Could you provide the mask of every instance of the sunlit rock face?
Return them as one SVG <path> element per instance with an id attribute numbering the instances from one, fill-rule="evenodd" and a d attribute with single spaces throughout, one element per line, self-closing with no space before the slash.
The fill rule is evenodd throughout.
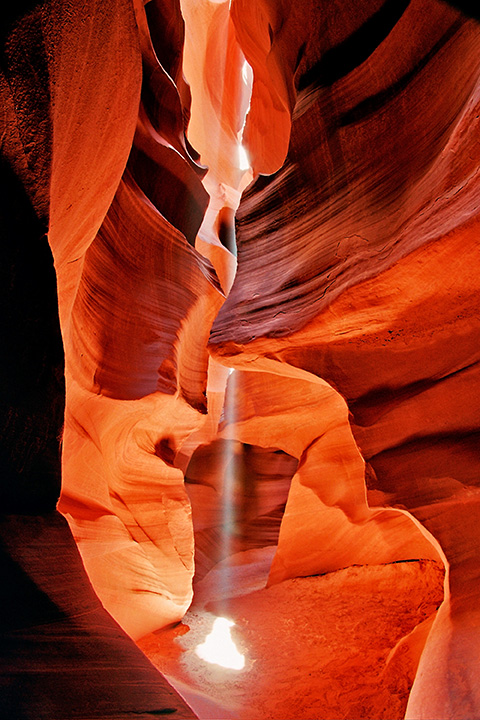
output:
<path id="1" fill-rule="evenodd" d="M 202 424 L 206 408 L 208 354 L 206 348 L 210 327 L 224 297 L 212 265 L 194 250 L 195 239 L 209 200 L 200 180 L 204 172 L 184 136 L 189 97 L 182 73 L 183 21 L 178 4 L 152 3 L 138 8 L 136 17 L 143 70 L 140 104 L 132 102 L 131 148 L 126 167 L 103 221 L 87 247 L 57 263 L 60 304 L 68 298 L 75 272 L 75 292 L 63 318 L 67 368 L 67 406 L 64 442 L 64 478 L 60 508 L 68 518 L 90 576 L 104 605 L 131 635 L 137 637 L 164 624 L 180 620 L 192 598 L 193 540 L 190 506 L 183 485 L 183 473 L 174 466 L 174 458 L 183 442 Z M 52 228 L 54 248 L 66 231 L 60 220 Z"/>
<path id="2" fill-rule="evenodd" d="M 64 352 L 68 390 L 63 477 L 66 495 L 82 516 L 87 515 L 97 549 L 104 529 L 96 532 L 95 517 L 112 519 L 107 480 L 93 451 L 84 451 L 88 441 L 99 453 L 106 428 L 101 410 L 110 419 L 111 403 L 158 393 L 156 382 L 146 379 L 141 367 L 126 385 L 118 355 L 127 352 L 116 312 L 98 321 L 99 306 L 114 303 L 128 282 L 107 262 L 112 246 L 117 247 L 116 260 L 134 279 L 139 260 L 118 252 L 121 242 L 106 221 L 107 211 L 122 213 L 113 201 L 130 154 L 138 117 L 142 75 L 142 43 L 132 2 L 120 0 L 107 6 L 92 0 L 77 2 L 23 2 L 3 5 L 0 14 L 0 73 L 2 157 L 1 245 L 2 249 L 2 318 L 3 328 L 1 424 L 1 524 L 2 611 L 0 660 L 2 676 L 1 716 L 7 718 L 98 718 L 141 717 L 174 712 L 185 718 L 195 715 L 156 671 L 102 606 L 89 583 L 66 521 L 54 510 L 60 491 L 60 457 L 65 399 Z M 196 416 L 191 404 L 203 403 L 202 379 L 189 370 L 179 347 L 177 365 L 166 373 L 171 399 L 178 390 L 179 403 Z M 172 487 L 168 499 L 170 529 L 162 516 L 163 533 L 186 538 L 177 555 L 189 556 L 185 546 L 191 545 L 189 514 L 183 496 Z M 195 299 L 189 295 L 181 317 L 167 330 L 174 336 L 191 333 L 187 310 L 195 314 Z M 78 454 L 74 500 L 68 492 L 70 456 Z M 140 328 L 134 343 L 161 344 L 162 337 Z M 129 419 L 116 417 L 110 437 L 129 429 Z M 199 211 L 192 208 L 193 224 L 202 216 L 207 197 L 202 189 Z M 198 272 L 217 294 L 215 282 L 210 285 L 210 269 L 200 262 Z M 102 258 L 93 271 L 89 252 L 99 233 L 96 257 Z M 128 443 L 115 447 L 112 441 L 103 444 L 124 458 Z M 106 333 L 114 337 L 110 353 L 98 339 Z M 188 594 L 182 576 L 179 605 L 186 606 Z M 188 245 L 184 234 L 167 227 L 180 245 Z M 146 251 L 158 241 L 158 234 L 150 233 Z M 206 374 L 206 354 L 204 350 L 199 374 Z M 124 361 L 137 364 L 133 350 Z M 125 195 L 115 197 L 125 210 Z M 127 506 L 117 488 L 117 503 Z M 114 521 L 111 539 L 118 546 Z M 101 364 L 104 376 L 94 379 Z M 177 523 L 179 505 L 184 511 Z M 110 365 L 101 361 L 108 353 Z M 135 426 L 145 410 L 140 408 Z M 161 440 L 157 452 L 165 452 Z M 159 291 L 154 301 L 163 301 Z"/>
<path id="3" fill-rule="evenodd" d="M 311 566 L 302 538 L 311 531 L 309 504 L 300 502 L 305 493 L 355 523 L 367 519 L 353 490 L 363 472 L 347 465 L 358 449 L 367 464 L 367 493 L 371 506 L 396 506 L 415 520 L 415 529 L 405 514 L 387 540 L 391 553 L 424 553 L 426 547 L 418 528 L 444 558 L 448 569 L 445 600 L 427 642 L 409 704 L 408 717 L 465 717 L 478 711 L 480 696 L 474 668 L 480 645 L 478 630 L 478 578 L 480 566 L 478 535 L 478 377 L 479 343 L 478 303 L 479 83 L 479 23 L 441 2 L 334 4 L 247 3 L 237 0 L 231 5 L 238 35 L 255 75 L 246 140 L 257 172 L 272 172 L 265 155 L 276 160 L 275 174 L 258 180 L 245 192 L 237 215 L 238 271 L 234 286 L 214 325 L 211 340 L 214 356 L 233 366 L 272 374 L 272 388 L 282 374 L 315 388 L 324 380 L 347 400 L 353 437 L 349 439 L 345 408 L 319 433 L 306 433 L 281 535 L 272 579 L 280 579 L 296 567 Z M 291 132 L 287 143 L 282 122 L 274 140 L 279 154 L 270 153 L 272 118 L 289 112 Z M 370 547 L 362 532 L 344 548 L 341 563 Z M 290 411 L 284 390 L 270 407 L 272 418 Z M 266 443 L 271 445 L 279 427 L 262 418 Z M 304 390 L 292 416 L 304 412 Z M 259 422 L 251 410 L 239 425 Z M 382 544 L 372 543 L 372 551 L 380 563 Z M 365 533 L 381 516 L 376 511 L 364 528 Z M 324 487 L 326 477 L 333 468 L 336 481 Z M 318 416 L 329 401 L 318 396 Z M 349 497 L 336 482 L 344 476 Z M 266 395 L 266 383 L 259 383 L 258 396 Z M 343 538 L 341 521 L 336 527 L 338 542 Z M 343 440 L 338 439 L 343 411 Z"/>
<path id="4" fill-rule="evenodd" d="M 9 611 L 22 628 L 70 619 L 77 612 L 91 613 L 92 623 L 69 626 L 70 638 L 94 638 L 105 661 L 95 697 L 110 685 L 109 669 L 118 649 L 148 689 L 148 700 L 108 694 L 109 705 L 90 709 L 92 717 L 147 716 L 174 708 L 186 719 L 191 713 L 179 698 L 153 691 L 157 679 L 92 596 L 64 522 L 53 512 L 60 489 L 59 439 L 63 448 L 61 511 L 67 519 L 96 592 L 111 615 L 135 638 L 181 619 L 192 598 L 195 543 L 198 579 L 220 560 L 239 550 L 277 546 L 268 585 L 348 567 L 422 558 L 444 562 L 447 572 L 444 602 L 434 622 L 409 637 L 400 648 L 420 663 L 406 716 L 413 718 L 467 718 L 479 715 L 478 656 L 479 502 L 478 309 L 479 24 L 441 0 L 313 1 L 118 0 L 108 6 L 95 0 L 50 0 L 2 10 L 2 198 L 4 335 L 1 451 L 3 511 L 32 517 L 4 521 L 2 546 L 13 589 L 6 591 Z M 36 710 L 18 699 L 12 687 L 10 716 L 37 717 Z M 58 720 L 74 696 L 57 692 L 51 720 Z M 234 468 L 231 514 L 225 514 L 226 484 Z M 8 636 L 12 656 L 31 639 Z M 17 684 L 36 667 L 18 664 Z M 120 672 L 111 682 L 123 688 L 132 680 Z M 34 601 L 18 602 L 34 583 Z M 235 275 L 235 212 L 239 271 Z M 87 641 L 85 663 L 95 654 Z"/>

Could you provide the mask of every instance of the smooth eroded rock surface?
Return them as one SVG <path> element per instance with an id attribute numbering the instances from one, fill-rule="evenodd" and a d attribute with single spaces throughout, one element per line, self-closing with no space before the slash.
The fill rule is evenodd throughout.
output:
<path id="1" fill-rule="evenodd" d="M 197 608 L 207 594 L 215 613 L 229 604 L 253 653 L 247 675 L 229 686 L 236 700 L 204 694 L 200 713 L 250 713 L 254 689 L 262 717 L 389 717 L 469 719 L 480 713 L 478 588 L 480 572 L 479 511 L 479 217 L 480 25 L 467 3 L 432 0 L 304 1 L 117 0 L 108 6 L 98 0 L 26 0 L 0 11 L 1 179 L 1 320 L 3 332 L 0 455 L 5 567 L 5 689 L 9 717 L 84 718 L 158 714 L 190 712 L 145 661 L 94 599 L 64 523 L 54 513 L 57 496 L 104 608 L 136 639 L 182 619 L 191 601 L 197 551 Z M 209 676 L 191 663 L 179 681 L 197 700 Z M 254 590 L 255 567 L 232 570 L 241 551 L 262 562 Z M 72 657 L 79 661 L 73 672 L 64 669 Z M 293 665 L 297 700 L 290 694 Z M 157 679 L 165 696 L 151 690 Z"/>
<path id="2" fill-rule="evenodd" d="M 238 270 L 234 286 L 214 325 L 210 341 L 214 357 L 234 367 L 294 377 L 306 373 L 326 381 L 347 400 L 355 443 L 366 461 L 370 504 L 406 510 L 443 556 L 449 570 L 446 599 L 430 633 L 408 710 L 408 717 L 468 717 L 480 703 L 479 687 L 471 672 L 478 652 L 477 620 L 479 556 L 476 439 L 479 419 L 474 399 L 478 393 L 478 285 L 475 269 L 478 263 L 478 127 L 479 89 L 478 22 L 440 2 L 369 3 L 356 12 L 348 3 L 342 4 L 343 22 L 338 22 L 339 3 L 328 6 L 277 7 L 266 0 L 249 16 L 258 36 L 270 37 L 266 63 L 252 53 L 248 55 L 254 69 L 259 64 L 257 96 L 253 90 L 251 117 L 273 118 L 272 106 L 254 99 L 281 86 L 283 107 L 292 91 L 291 130 L 286 161 L 271 177 L 258 179 L 245 193 L 237 216 Z M 292 519 L 298 538 L 288 549 L 296 547 L 299 567 L 304 560 L 303 530 L 309 530 L 308 515 L 303 511 Z M 252 130 L 253 165 L 261 172 L 262 155 Z M 327 446 L 317 461 L 317 483 L 322 465 L 334 449 Z M 292 487 L 289 504 L 302 508 L 297 498 L 300 488 Z M 277 67 L 281 66 L 283 85 L 275 82 Z M 260 257 L 268 257 L 268 272 L 263 272 Z M 238 26 L 244 3 L 236 2 Z M 288 513 L 280 535 L 287 529 Z"/>

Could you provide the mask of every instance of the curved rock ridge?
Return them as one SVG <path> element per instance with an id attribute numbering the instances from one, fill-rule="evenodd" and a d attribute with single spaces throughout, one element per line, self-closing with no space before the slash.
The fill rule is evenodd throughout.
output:
<path id="1" fill-rule="evenodd" d="M 172 466 L 177 447 L 202 423 L 202 416 L 178 397 L 158 392 L 137 400 L 121 401 L 90 393 L 72 382 L 69 391 L 72 401 L 67 407 L 64 441 L 68 451 L 64 456 L 64 480 L 59 508 L 66 515 L 90 578 L 102 603 L 131 636 L 139 637 L 159 627 L 180 620 L 192 599 L 193 556 L 193 536 L 190 505 L 184 488 L 182 471 Z"/>
<path id="2" fill-rule="evenodd" d="M 234 286 L 214 328 L 211 341 L 218 345 L 232 338 L 244 344 L 255 337 L 288 335 L 308 322 L 348 287 L 382 271 L 413 250 L 444 235 L 476 215 L 478 186 L 476 155 L 470 151 L 477 145 L 478 62 L 478 24 L 436 0 L 410 2 L 399 19 L 396 12 L 378 28 L 352 11 L 357 29 L 346 26 L 340 38 L 333 8 L 316 12 L 312 6 L 305 22 L 300 25 L 293 10 L 284 16 L 269 55 L 281 53 L 283 35 L 287 36 L 290 49 L 283 62 L 290 68 L 291 45 L 304 52 L 294 78 L 298 91 L 288 149 L 288 159 L 278 172 L 253 184 L 244 195 L 237 217 L 239 267 Z M 360 33 L 356 46 L 366 37 L 371 45 L 368 58 L 357 48 L 359 64 L 327 71 L 337 59 L 346 63 L 353 40 Z M 260 112 L 267 127 L 274 126 L 274 115 L 255 101 L 257 67 L 251 57 L 255 75 L 249 118 Z M 256 270 L 259 257 L 268 257 L 270 270 L 267 284 Z M 361 10 L 375 16 L 376 3 L 367 3 Z M 256 160 L 255 148 L 250 150 L 255 170 L 263 172 Z M 398 9 L 401 3 L 386 3 Z M 438 92 L 439 77 L 443 91 Z"/>
<path id="3" fill-rule="evenodd" d="M 97 394 L 124 400 L 137 399 L 158 391 L 170 394 L 178 392 L 195 407 L 204 408 L 207 367 L 206 343 L 210 326 L 222 299 L 216 278 L 207 262 L 186 243 L 183 234 L 161 216 L 136 183 L 132 172 L 128 167 L 97 236 L 85 255 L 82 276 L 78 289 L 72 316 L 70 372 L 85 388 Z M 188 357 L 184 351 L 188 344 Z"/>
<path id="4" fill-rule="evenodd" d="M 365 464 L 353 437 L 345 401 L 324 381 L 306 372 L 284 376 L 278 363 L 267 361 L 266 365 L 272 372 L 251 372 L 235 371 L 235 413 L 221 424 L 221 434 L 266 447 L 276 447 L 299 460 L 298 468 L 292 479 L 275 555 L 269 577 L 269 585 L 290 578 L 326 573 L 352 565 L 379 564 L 421 557 L 439 560 L 439 555 L 428 540 L 407 515 L 397 510 L 368 507 L 365 483 Z"/>
<path id="5" fill-rule="evenodd" d="M 0 167 L 3 180 L 0 212 L 2 235 L 2 320 L 5 329 L 2 374 L 1 436 L 1 497 L 2 632 L 1 653 L 2 692 L 0 715 L 6 718 L 100 718 L 141 717 L 174 712 L 193 718 L 191 710 L 147 661 L 96 599 L 65 521 L 54 509 L 60 492 L 60 447 L 65 397 L 63 349 L 66 357 L 68 393 L 64 442 L 66 487 L 72 454 L 79 457 L 76 479 L 79 518 L 90 517 L 89 529 L 98 550 L 101 532 L 96 534 L 95 518 L 100 516 L 115 545 L 119 534 L 131 549 L 141 545 L 140 533 L 134 538 L 126 524 L 136 525 L 120 496 L 119 481 L 113 497 L 120 509 L 117 513 L 107 489 L 108 473 L 101 475 L 103 461 L 96 458 L 99 437 L 104 439 L 108 416 L 101 401 L 126 409 L 126 401 L 107 399 L 76 382 L 81 362 L 72 344 L 74 329 L 82 333 L 81 348 L 99 349 L 89 336 L 87 316 L 80 318 L 78 292 L 88 278 L 95 284 L 87 256 L 94 247 L 126 166 L 137 124 L 142 78 L 142 56 L 132 0 L 116 0 L 108 6 L 97 0 L 24 0 L 0 8 L 0 74 L 2 155 Z M 162 532 L 169 548 L 175 542 L 173 566 L 179 590 L 165 592 L 166 613 L 170 618 L 175 602 L 183 607 L 191 573 L 188 563 L 191 529 L 186 501 L 174 485 L 165 495 Z M 130 418 L 120 417 L 112 430 L 111 451 L 118 450 L 117 467 L 139 448 L 135 443 L 116 444 L 119 434 L 129 435 L 129 425 L 141 425 L 144 410 L 130 406 Z M 193 356 L 186 359 L 178 349 L 178 381 L 192 401 L 202 393 Z M 141 580 L 133 562 L 127 593 L 159 596 L 159 581 L 148 567 Z M 179 425 L 184 426 L 183 414 L 195 426 L 200 416 L 179 394 L 167 398 L 184 409 Z M 218 296 L 211 271 L 190 247 L 199 274 Z M 191 333 L 189 325 L 198 309 L 198 297 L 190 302 L 179 335 Z M 107 587 L 117 568 L 104 572 Z M 87 374 L 98 358 L 92 352 Z M 95 285 L 95 298 L 107 288 Z M 99 483 L 91 493 L 89 483 L 96 478 Z M 115 394 L 112 376 L 106 383 Z M 185 161 L 197 175 L 185 151 Z M 109 290 L 116 281 L 110 273 Z"/>
<path id="6" fill-rule="evenodd" d="M 104 605 L 134 638 L 181 618 L 192 597 L 193 537 L 190 508 L 179 467 L 184 469 L 195 447 L 214 438 L 222 405 L 226 374 L 208 359 L 207 342 L 210 328 L 224 298 L 212 261 L 224 290 L 229 290 L 235 271 L 233 217 L 246 171 L 228 160 L 228 155 L 237 153 L 248 100 L 248 83 L 241 79 L 243 59 L 226 5 L 184 3 L 185 17 L 195 16 L 199 29 L 189 47 L 199 62 L 204 52 L 209 66 L 189 62 L 195 94 L 204 103 L 203 114 L 193 112 L 192 140 L 199 136 L 202 159 L 212 167 L 203 187 L 205 170 L 184 134 L 190 118 L 190 93 L 181 66 L 184 26 L 179 3 L 152 2 L 135 6 L 143 73 L 135 132 L 126 167 L 101 226 L 82 259 L 69 316 L 64 322 L 68 386 L 63 462 L 64 478 L 59 508 L 67 516 L 91 579 Z M 219 80 L 226 80 L 225 102 L 218 95 Z M 87 468 L 92 480 L 84 479 Z"/>
<path id="7" fill-rule="evenodd" d="M 209 0 L 180 0 L 186 25 L 184 65 L 192 91 L 192 103 L 188 134 L 189 138 L 201 154 L 202 161 L 209 167 L 203 183 L 211 199 L 195 242 L 196 248 L 211 261 L 215 268 L 224 291 L 228 294 L 234 278 L 236 265 L 234 257 L 236 253 L 234 222 L 234 214 L 239 204 L 241 192 L 252 178 L 247 159 L 241 156 L 243 128 L 251 94 L 251 72 L 237 38 L 228 2 L 213 3 Z"/>
<path id="8" fill-rule="evenodd" d="M 240 45 L 248 62 L 255 72 L 249 111 L 243 134 L 243 141 L 249 151 L 252 167 L 255 174 L 262 172 L 266 174 L 273 173 L 281 167 L 287 154 L 290 131 L 290 116 L 295 100 L 293 81 L 294 70 L 291 63 L 290 50 L 295 51 L 289 37 L 285 38 L 280 50 L 278 44 L 281 29 L 284 25 L 284 15 L 295 16 L 293 21 L 295 26 L 303 21 L 305 9 L 284 3 L 249 3 L 242 0 L 235 0 L 231 5 L 231 15 Z"/>
<path id="9" fill-rule="evenodd" d="M 478 235 L 480 68 L 478 23 L 443 2 L 365 3 L 357 13 L 342 2 L 344 23 L 335 23 L 340 4 L 305 6 L 302 24 L 288 2 L 274 6 L 266 0 L 256 6 L 253 35 L 270 34 L 269 63 L 282 63 L 286 88 L 292 77 L 296 94 L 286 163 L 271 177 L 258 179 L 244 194 L 237 216 L 238 270 L 232 290 L 213 326 L 210 348 L 214 358 L 235 368 L 287 376 L 292 388 L 300 377 L 314 387 L 323 379 L 348 402 L 352 435 L 337 457 L 340 463 L 357 447 L 366 461 L 367 496 L 371 506 L 399 509 L 405 515 L 398 527 L 406 542 L 421 538 L 407 521 L 408 515 L 446 565 L 445 600 L 430 630 L 411 640 L 418 646 L 425 643 L 407 712 L 407 718 L 465 718 L 479 714 L 480 694 L 475 668 L 480 646 L 478 631 L 478 435 L 480 419 L 475 401 L 478 391 Z M 341 484 L 322 486 L 338 444 L 318 423 L 318 435 L 306 441 L 281 530 L 278 554 L 279 579 L 310 562 L 311 553 L 305 540 L 316 528 L 310 514 L 315 499 L 331 505 L 328 516 L 346 507 Z M 246 52 L 254 72 L 251 112 L 274 118 L 267 103 L 254 107 L 256 81 L 265 93 L 265 61 Z M 283 409 L 272 405 L 270 419 L 247 414 L 252 428 L 264 424 L 270 446 Z M 320 541 L 338 553 L 342 535 L 332 519 L 332 535 Z M 262 407 L 266 383 L 259 383 L 249 395 Z M 363 528 L 359 545 L 366 553 L 371 520 Z M 283 565 L 282 541 L 289 533 L 287 568 Z M 289 413 L 303 413 L 304 393 Z M 360 512 L 363 503 L 353 495 L 353 508 Z M 288 392 L 285 386 L 281 401 L 289 408 Z M 298 68 L 292 76 L 292 59 L 297 54 Z M 322 554 L 315 545 L 316 563 Z"/>
<path id="10" fill-rule="evenodd" d="M 209 166 L 208 175 L 231 188 L 238 188 L 245 172 L 238 162 L 238 150 L 246 113 L 249 105 L 251 80 L 245 66 L 245 56 L 239 44 L 227 2 L 214 3 L 209 0 L 180 0 L 186 24 L 184 66 L 192 91 L 192 103 L 188 134 L 190 140 L 201 154 L 202 161 Z"/>
<path id="11" fill-rule="evenodd" d="M 143 70 L 141 95 L 133 142 L 126 167 L 100 228 L 82 258 L 71 313 L 63 322 L 67 369 L 67 408 L 63 458 L 64 479 L 59 509 L 66 515 L 94 586 L 105 607 L 134 638 L 164 625 L 181 619 L 192 598 L 193 534 L 190 509 L 181 471 L 173 467 L 173 459 L 183 442 L 204 423 L 208 364 L 207 343 L 210 327 L 224 297 L 212 266 L 193 247 L 209 198 L 200 181 L 206 170 L 196 162 L 184 134 L 190 107 L 184 107 L 173 78 L 182 78 L 181 57 L 184 25 L 178 2 L 167 6 L 155 1 L 147 14 L 142 4 L 135 8 Z M 59 301 L 63 302 L 62 283 L 68 284 L 69 265 L 59 267 Z M 166 47 L 160 43 L 161 32 L 169 32 Z M 149 20 L 155 24 L 153 41 L 149 29 Z"/>

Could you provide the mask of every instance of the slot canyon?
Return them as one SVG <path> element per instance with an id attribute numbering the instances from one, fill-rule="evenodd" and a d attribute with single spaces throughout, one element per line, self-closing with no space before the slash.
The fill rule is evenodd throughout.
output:
<path id="1" fill-rule="evenodd" d="M 5 720 L 114 720 L 171 717 L 183 720 L 480 720 L 480 11 L 476 3 L 427 0 L 10 0 L 0 8 L 1 183 L 0 206 L 1 255 L 0 536 L 1 580 L 0 719 Z"/>

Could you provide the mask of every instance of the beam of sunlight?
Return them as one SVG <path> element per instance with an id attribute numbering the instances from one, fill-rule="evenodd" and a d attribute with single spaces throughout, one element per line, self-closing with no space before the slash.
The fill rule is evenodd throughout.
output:
<path id="1" fill-rule="evenodd" d="M 238 166 L 240 170 L 246 170 L 250 169 L 250 163 L 247 152 L 243 145 L 239 144 L 238 147 Z"/>
<path id="2" fill-rule="evenodd" d="M 220 582 L 222 586 L 222 591 L 227 597 L 231 587 L 231 568 L 227 560 L 232 555 L 233 549 L 233 537 L 235 522 L 235 484 L 237 469 L 235 446 L 234 442 L 228 441 L 225 446 L 225 470 L 222 491 L 222 525 L 220 541 L 221 551 L 221 557 L 224 561 L 220 566 Z M 235 405 L 236 395 L 236 373 L 230 368 L 224 404 L 223 421 L 224 427 L 233 426 L 236 421 L 236 409 Z"/>
<path id="3" fill-rule="evenodd" d="M 240 670 L 244 668 L 245 664 L 245 656 L 238 651 L 232 638 L 230 629 L 235 623 L 227 618 L 217 617 L 214 622 L 212 630 L 205 640 L 205 642 L 198 645 L 195 651 L 200 658 L 212 664 L 216 664 L 228 669 Z"/>

